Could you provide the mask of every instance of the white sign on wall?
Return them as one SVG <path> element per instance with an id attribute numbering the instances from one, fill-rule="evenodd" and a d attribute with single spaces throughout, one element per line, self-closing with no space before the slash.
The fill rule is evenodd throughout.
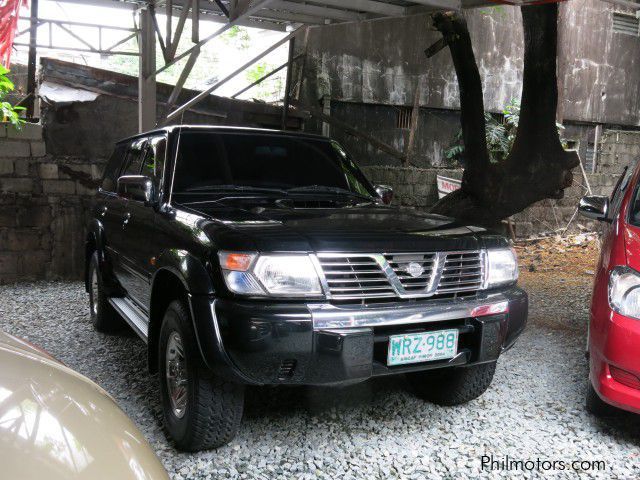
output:
<path id="1" fill-rule="evenodd" d="M 461 188 L 461 180 L 446 177 L 437 175 L 437 181 L 438 195 L 439 199 L 443 198 L 443 197 L 452 192 Z"/>

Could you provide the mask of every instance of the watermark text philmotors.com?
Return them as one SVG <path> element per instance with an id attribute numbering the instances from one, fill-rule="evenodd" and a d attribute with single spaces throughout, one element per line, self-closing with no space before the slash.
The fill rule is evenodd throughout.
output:
<path id="1" fill-rule="evenodd" d="M 507 456 L 501 457 L 495 457 L 492 455 L 484 455 L 480 457 L 482 471 L 500 471 L 529 472 L 536 471 L 540 472 L 553 471 L 574 471 L 581 472 L 602 471 L 606 471 L 606 462 L 602 460 L 588 460 L 584 459 L 564 460 L 541 458 L 518 459 Z"/>

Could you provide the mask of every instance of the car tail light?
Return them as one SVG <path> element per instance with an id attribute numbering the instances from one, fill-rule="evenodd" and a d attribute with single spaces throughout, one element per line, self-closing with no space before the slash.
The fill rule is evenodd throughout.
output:
<path id="1" fill-rule="evenodd" d="M 631 373 L 616 367 L 610 365 L 609 368 L 612 378 L 618 382 L 628 387 L 640 390 L 640 379 L 635 375 Z"/>

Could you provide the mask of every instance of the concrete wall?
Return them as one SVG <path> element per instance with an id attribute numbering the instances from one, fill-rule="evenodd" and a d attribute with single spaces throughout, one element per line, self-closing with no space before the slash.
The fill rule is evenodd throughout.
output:
<path id="1" fill-rule="evenodd" d="M 448 50 L 443 50 L 428 60 L 423 51 L 442 36 L 431 27 L 429 14 L 410 17 L 315 27 L 310 30 L 306 52 L 304 93 L 306 100 L 314 101 L 328 95 L 332 100 L 357 103 L 412 106 L 416 88 L 420 88 L 420 106 L 429 108 L 458 110 L 459 96 L 457 80 Z M 640 38 L 613 32 L 613 12 L 626 9 L 598 0 L 574 0 L 561 4 L 559 27 L 559 61 L 564 117 L 569 120 L 640 126 L 640 93 L 636 87 L 640 82 Z M 519 7 L 501 6 L 465 11 L 484 90 L 485 109 L 499 113 L 509 101 L 520 98 L 523 60 L 523 40 Z"/>
<path id="2" fill-rule="evenodd" d="M 411 164 L 416 167 L 426 168 L 431 167 L 458 167 L 457 162 L 446 158 L 445 152 L 453 143 L 460 128 L 459 111 L 421 108 L 420 112 Z M 375 105 L 359 103 L 331 101 L 331 114 L 351 125 L 356 125 L 359 130 L 369 133 L 400 151 L 404 151 L 409 139 L 409 128 L 398 128 L 397 121 L 402 109 L 389 105 Z M 331 136 L 343 144 L 361 165 L 400 165 L 400 161 L 378 150 L 367 143 L 336 128 L 331 128 Z M 406 107 L 402 113 L 406 116 L 410 115 L 410 108 Z"/>
<path id="3" fill-rule="evenodd" d="M 429 15 L 417 15 L 412 17 L 317 27 L 311 28 L 306 48 L 299 41 L 298 48 L 308 53 L 304 66 L 303 101 L 313 105 L 323 98 L 330 99 L 332 115 L 403 151 L 410 131 L 397 125 L 398 112 L 412 108 L 417 87 L 419 88 L 420 118 L 416 134 L 414 166 L 423 168 L 460 166 L 445 158 L 444 151 L 450 147 L 459 129 L 459 96 L 457 80 L 448 50 L 444 50 L 427 60 L 423 50 L 441 37 L 431 26 Z M 598 0 L 574 0 L 561 4 L 559 23 L 559 110 L 567 127 L 566 137 L 578 141 L 584 159 L 586 146 L 593 138 L 594 124 L 635 129 L 640 125 L 640 68 L 640 38 L 613 32 L 613 12 L 625 10 Z M 517 7 L 502 6 L 465 11 L 483 84 L 485 109 L 500 113 L 507 103 L 520 97 L 523 60 L 521 16 Z M 332 135 L 341 140 L 363 165 L 399 165 L 399 161 L 336 129 L 332 129 Z M 320 124 L 313 120 L 306 124 L 306 129 L 319 131 Z"/>
<path id="4" fill-rule="evenodd" d="M 333 100 L 386 105 L 413 105 L 416 87 L 420 88 L 420 103 L 423 107 L 456 109 L 460 106 L 457 80 L 448 50 L 442 51 L 430 59 L 425 58 L 424 50 L 442 36 L 430 26 L 430 15 L 417 15 L 410 17 L 317 27 L 310 30 L 306 51 L 308 56 L 305 65 L 305 93 L 309 99 L 317 99 L 327 95 Z M 516 27 L 521 21 L 519 9 L 511 7 L 474 10 L 468 14 L 469 27 L 472 34 L 478 64 L 484 84 L 486 106 L 488 110 L 500 111 L 511 98 L 519 97 L 520 91 L 523 49 L 521 29 Z"/>
<path id="5" fill-rule="evenodd" d="M 86 209 L 95 190 L 96 180 L 101 174 L 103 159 L 74 156 L 54 156 L 46 152 L 42 126 L 38 124 L 27 124 L 19 133 L 9 126 L 0 124 L 0 230 L 0 284 L 22 279 L 68 277 L 79 278 L 83 267 L 84 220 Z"/>

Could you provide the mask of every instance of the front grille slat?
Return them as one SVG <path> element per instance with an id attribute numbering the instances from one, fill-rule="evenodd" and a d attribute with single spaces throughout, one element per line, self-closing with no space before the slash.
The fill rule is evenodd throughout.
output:
<path id="1" fill-rule="evenodd" d="M 417 298 L 443 294 L 452 295 L 463 292 L 467 295 L 481 289 L 484 276 L 484 257 L 480 251 L 465 251 L 463 252 L 430 252 L 370 254 L 318 254 L 318 260 L 324 276 L 325 284 L 332 299 L 341 300 L 387 299 L 408 297 Z"/>
<path id="2" fill-rule="evenodd" d="M 376 260 L 369 255 L 346 254 L 342 255 L 319 256 L 320 265 L 322 269 L 332 298 L 338 300 L 392 298 L 397 296 L 389 280 Z"/>
<path id="3" fill-rule="evenodd" d="M 332 287 L 332 291 L 339 292 L 371 291 L 382 290 L 388 291 L 391 288 L 387 286 L 368 286 L 366 287 Z"/>
<path id="4" fill-rule="evenodd" d="M 383 282 L 388 283 L 388 280 L 385 278 L 361 278 L 357 279 L 351 278 L 347 278 L 345 279 L 327 279 L 327 283 L 331 284 L 364 283 L 378 283 Z"/>
<path id="5" fill-rule="evenodd" d="M 452 293 L 473 291 L 481 289 L 484 275 L 484 268 L 482 256 L 480 252 L 459 252 L 446 254 L 444 266 L 438 287 L 436 293 Z"/>
<path id="6" fill-rule="evenodd" d="M 354 270 L 341 270 L 337 271 L 335 270 L 328 270 L 328 271 L 325 269 L 326 274 L 333 275 L 349 275 L 355 272 L 354 271 Z M 355 270 L 358 274 L 381 274 L 380 270 Z"/>

